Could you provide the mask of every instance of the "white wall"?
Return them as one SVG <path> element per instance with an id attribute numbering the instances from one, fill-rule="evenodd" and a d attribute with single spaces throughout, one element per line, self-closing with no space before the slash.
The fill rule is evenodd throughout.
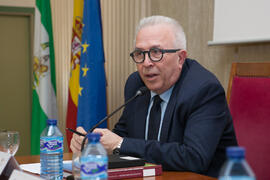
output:
<path id="1" fill-rule="evenodd" d="M 213 43 L 222 44 L 254 42 L 261 42 L 270 41 L 270 20 L 269 22 L 270 14 L 270 0 L 215 0 L 214 15 L 214 24 Z"/>

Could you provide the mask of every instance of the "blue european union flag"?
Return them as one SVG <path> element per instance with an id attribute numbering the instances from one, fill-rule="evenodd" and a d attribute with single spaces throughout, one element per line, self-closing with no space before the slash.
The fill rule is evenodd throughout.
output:
<path id="1" fill-rule="evenodd" d="M 104 55 L 102 37 L 102 28 L 100 6 L 100 0 L 84 0 L 83 23 L 82 37 L 81 46 L 80 75 L 79 99 L 78 100 L 77 126 L 82 126 L 87 132 L 93 126 L 106 116 L 106 82 L 104 64 L 105 60 Z M 105 122 L 98 127 L 106 127 L 107 123 Z"/>

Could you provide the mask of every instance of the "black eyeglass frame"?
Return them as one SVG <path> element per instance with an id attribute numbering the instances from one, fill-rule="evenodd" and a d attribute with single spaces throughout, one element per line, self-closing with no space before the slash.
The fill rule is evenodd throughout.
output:
<path id="1" fill-rule="evenodd" d="M 155 48 L 151 48 L 147 51 L 142 51 L 138 49 L 133 51 L 133 52 L 130 53 L 130 55 L 135 63 L 140 64 L 138 63 L 143 63 L 145 59 L 145 53 L 147 53 L 149 58 L 152 62 L 156 62 L 160 61 L 163 57 L 163 54 L 168 53 L 174 53 L 182 49 L 163 49 Z M 160 59 L 156 60 L 153 60 L 150 55 L 150 51 L 152 50 L 157 50 L 161 51 L 162 55 L 161 55 Z M 134 53 L 137 51 L 141 51 L 143 54 L 143 59 L 140 61 L 139 62 L 135 60 L 134 55 Z"/>

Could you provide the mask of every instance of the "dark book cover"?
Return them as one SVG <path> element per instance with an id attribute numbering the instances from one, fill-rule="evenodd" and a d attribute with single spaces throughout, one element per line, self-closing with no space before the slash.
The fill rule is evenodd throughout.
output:
<path id="1" fill-rule="evenodd" d="M 108 155 L 108 169 L 121 168 L 125 167 L 126 169 L 126 167 L 143 166 L 145 165 L 145 160 L 143 159 L 129 156 L 117 155 L 111 154 L 113 155 Z"/>

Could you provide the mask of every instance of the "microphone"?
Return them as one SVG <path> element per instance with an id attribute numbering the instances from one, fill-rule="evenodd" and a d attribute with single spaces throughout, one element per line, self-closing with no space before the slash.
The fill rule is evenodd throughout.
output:
<path id="1" fill-rule="evenodd" d="M 117 112 L 125 106 L 130 102 L 139 96 L 141 96 L 145 94 L 148 90 L 149 89 L 145 86 L 141 87 L 136 91 L 136 92 L 134 96 L 133 96 L 129 99 L 122 105 L 115 110 L 107 116 L 105 117 L 92 127 L 88 132 L 89 133 L 90 133 L 101 124 L 116 113 Z M 82 142 L 81 148 L 81 152 L 83 151 L 84 145 L 87 137 L 86 134 Z"/>

